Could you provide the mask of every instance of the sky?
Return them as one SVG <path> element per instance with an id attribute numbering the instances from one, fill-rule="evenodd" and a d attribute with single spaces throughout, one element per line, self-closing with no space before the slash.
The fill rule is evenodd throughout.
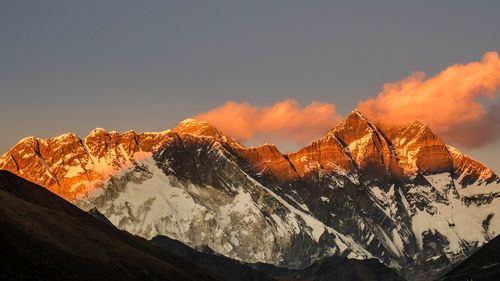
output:
<path id="1" fill-rule="evenodd" d="M 326 127 L 332 127 L 356 107 L 373 119 L 408 121 L 418 118 L 449 142 L 500 173 L 499 81 L 498 56 L 500 49 L 500 1 L 157 1 L 0 1 L 0 153 L 5 152 L 21 138 L 32 135 L 45 138 L 71 131 L 83 137 L 95 127 L 111 130 L 162 131 L 189 117 L 204 117 L 224 126 L 220 112 L 226 112 L 229 120 L 240 119 L 249 130 L 236 136 L 248 143 L 273 142 L 285 151 L 322 135 Z"/>

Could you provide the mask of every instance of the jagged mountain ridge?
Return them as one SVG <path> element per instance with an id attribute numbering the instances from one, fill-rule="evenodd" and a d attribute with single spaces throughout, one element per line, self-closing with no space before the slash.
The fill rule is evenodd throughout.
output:
<path id="1" fill-rule="evenodd" d="M 70 134 L 47 140 L 29 138 L 22 141 L 0 159 L 0 167 L 41 184 L 85 209 L 96 208 L 118 227 L 147 238 L 157 235 L 167 235 L 195 247 L 205 245 L 224 255 L 249 262 L 266 262 L 284 266 L 302 268 L 323 257 L 337 255 L 364 258 L 374 256 L 407 276 L 429 275 L 460 260 L 499 232 L 497 198 L 500 190 L 498 177 L 488 168 L 448 146 L 425 126 L 418 122 L 398 127 L 377 126 L 356 110 L 319 140 L 294 153 L 283 155 L 273 144 L 249 148 L 226 136 L 204 121 L 186 120 L 173 129 L 159 133 L 137 134 L 133 132 L 121 134 L 96 130 L 82 140 Z M 458 216 L 464 217 L 463 222 L 456 220 Z"/>

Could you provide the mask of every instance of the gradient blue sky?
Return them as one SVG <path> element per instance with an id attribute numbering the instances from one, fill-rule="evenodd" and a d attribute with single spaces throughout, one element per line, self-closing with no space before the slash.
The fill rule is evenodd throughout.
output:
<path id="1" fill-rule="evenodd" d="M 220 105 L 230 100 L 264 106 L 289 98 L 295 99 L 304 105 L 314 100 L 335 103 L 340 114 L 349 113 L 360 100 L 376 96 L 384 83 L 398 80 L 419 69 L 431 75 L 451 64 L 478 60 L 487 51 L 500 51 L 500 1 L 185 1 L 179 1 L 0 1 L 0 10 L 0 153 L 6 151 L 21 138 L 30 135 L 48 137 L 71 131 L 83 136 L 96 127 L 117 130 L 157 131 L 172 127 L 180 120 Z M 500 141 L 484 147 L 465 151 L 500 172 Z"/>

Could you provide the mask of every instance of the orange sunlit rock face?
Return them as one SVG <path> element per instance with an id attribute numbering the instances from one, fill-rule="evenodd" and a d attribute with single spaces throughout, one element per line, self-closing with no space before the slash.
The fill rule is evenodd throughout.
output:
<path id="1" fill-rule="evenodd" d="M 407 125 L 392 127 L 388 127 L 384 130 L 394 146 L 405 174 L 411 174 L 419 171 L 425 174 L 432 174 L 452 171 L 452 161 L 451 156 L 443 140 L 438 137 L 426 126 L 419 122 L 414 122 Z"/>
<path id="2" fill-rule="evenodd" d="M 381 131 L 363 115 L 359 111 L 354 111 L 342 122 L 334 129 L 334 135 L 346 145 L 352 158 L 357 164 L 360 170 L 364 172 L 368 178 L 375 178 L 389 176 L 401 177 L 402 173 L 401 168 L 398 163 L 397 156 L 391 148 L 389 141 Z"/>
<path id="3" fill-rule="evenodd" d="M 252 148 L 239 149 L 238 152 L 241 156 L 243 158 L 251 164 L 256 172 L 266 175 L 274 177 L 278 182 L 283 183 L 294 181 L 299 179 L 299 174 L 297 173 L 292 165 L 278 149 L 273 145 L 269 144 L 265 144 L 260 146 Z"/>
<path id="4" fill-rule="evenodd" d="M 289 158 L 300 175 L 303 176 L 319 168 L 329 172 L 336 171 L 346 171 L 351 172 L 356 169 L 356 165 L 348 155 L 340 141 L 334 135 L 329 133 L 323 138 L 314 142 L 298 151 L 289 155 Z"/>
<path id="5" fill-rule="evenodd" d="M 455 148 L 447 146 L 448 150 L 450 153 L 452 159 L 453 169 L 453 173 L 458 177 L 461 184 L 468 185 L 478 181 L 481 183 L 489 183 L 493 182 L 498 179 L 497 175 L 490 169 L 486 167 L 478 161 L 471 158 L 465 155 L 459 151 Z"/>
<path id="6" fill-rule="evenodd" d="M 401 177 L 402 172 L 395 153 L 391 150 L 390 143 L 376 126 L 370 122 L 360 113 L 356 111 L 352 113 L 342 122 L 318 142 L 314 142 L 310 145 L 296 153 L 291 154 L 290 157 L 297 168 L 303 174 L 317 167 L 331 171 L 329 170 L 346 171 L 350 173 L 358 170 L 364 172 L 367 178 L 378 178 L 382 179 L 387 176 Z"/>

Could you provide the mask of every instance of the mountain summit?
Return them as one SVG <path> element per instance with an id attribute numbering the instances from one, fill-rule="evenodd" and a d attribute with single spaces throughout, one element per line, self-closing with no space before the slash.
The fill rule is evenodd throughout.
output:
<path id="1" fill-rule="evenodd" d="M 118 228 L 149 239 L 158 235 L 168 236 L 198 248 L 208 247 L 220 254 L 247 262 L 262 262 L 290 268 L 304 268 L 325 257 L 340 256 L 362 259 L 375 257 L 412 281 L 435 276 L 465 258 L 476 249 L 500 233 L 500 179 L 492 170 L 448 145 L 425 125 L 418 122 L 397 126 L 390 126 L 373 123 L 358 111 L 353 111 L 347 118 L 319 139 L 294 153 L 283 154 L 273 144 L 247 148 L 204 121 L 188 119 L 181 122 L 173 129 L 155 133 L 113 132 L 97 129 L 82 139 L 71 133 L 48 139 L 31 137 L 22 140 L 0 158 L 0 167 L 41 185 L 85 210 L 96 209 Z"/>
<path id="2" fill-rule="evenodd" d="M 199 136 L 203 136 L 221 138 L 223 135 L 214 127 L 205 121 L 193 119 L 185 119 L 178 124 L 173 130 L 173 131 L 181 134 L 185 133 L 186 134 L 190 134 Z"/>

